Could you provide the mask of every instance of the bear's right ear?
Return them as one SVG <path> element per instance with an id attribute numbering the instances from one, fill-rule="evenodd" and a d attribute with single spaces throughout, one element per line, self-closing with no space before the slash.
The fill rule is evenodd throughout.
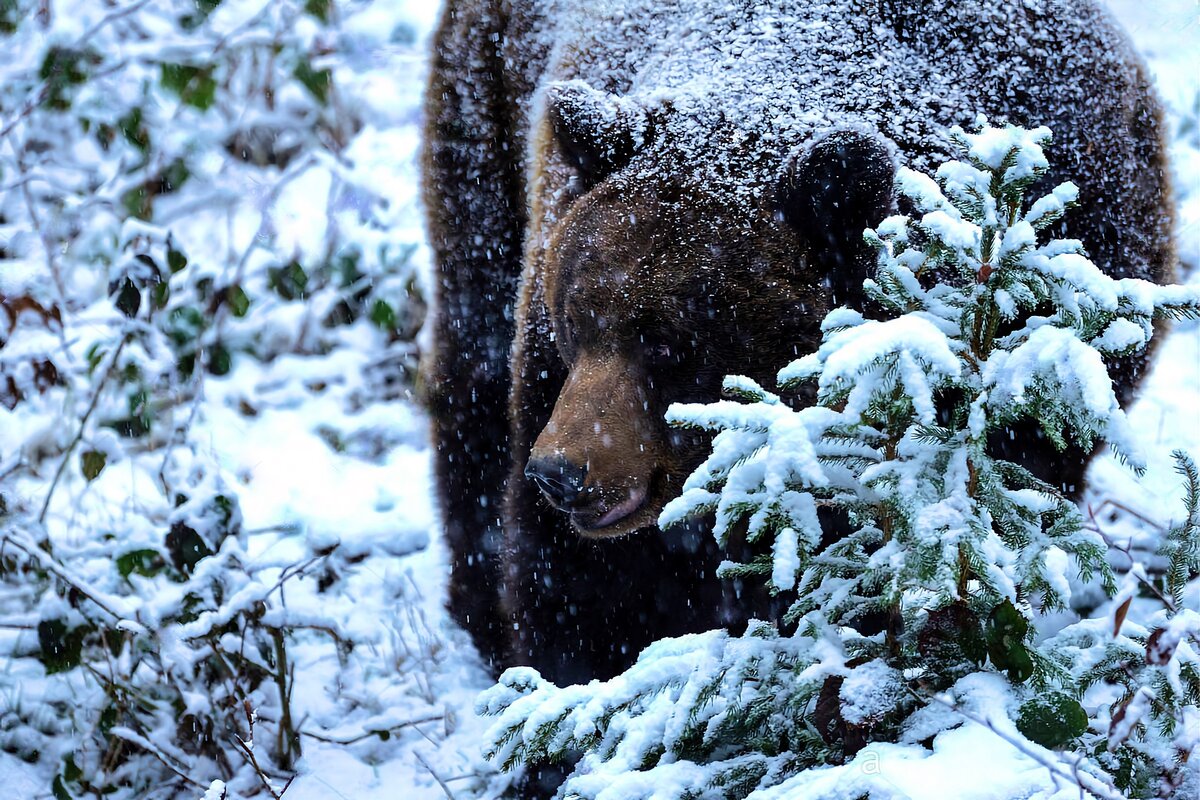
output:
<path id="1" fill-rule="evenodd" d="M 859 305 L 863 280 L 868 276 L 874 262 L 875 252 L 863 240 L 864 229 L 880 224 L 894 204 L 895 163 L 887 145 L 875 135 L 853 130 L 838 130 L 816 140 L 792 160 L 779 183 L 774 200 L 776 216 L 801 235 L 809 251 L 809 262 L 823 273 L 833 290 L 835 302 Z"/>
<path id="2" fill-rule="evenodd" d="M 593 89 L 581 80 L 551 84 L 547 90 L 546 106 L 548 120 L 556 139 L 570 163 L 576 168 L 585 187 L 589 188 L 626 166 L 644 144 L 649 128 L 648 117 L 643 109 L 630 100 Z"/>

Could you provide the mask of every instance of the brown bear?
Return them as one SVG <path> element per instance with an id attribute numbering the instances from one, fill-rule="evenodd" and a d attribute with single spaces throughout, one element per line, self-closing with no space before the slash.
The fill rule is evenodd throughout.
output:
<path id="1" fill-rule="evenodd" d="M 656 529 L 656 516 L 705 453 L 705 439 L 666 426 L 663 413 L 672 402 L 715 400 L 724 375 L 742 373 L 770 385 L 778 368 L 816 347 L 822 317 L 837 304 L 854 304 L 872 261 L 861 232 L 894 210 L 893 175 L 898 164 L 929 170 L 951 153 L 946 129 L 985 113 L 992 121 L 1053 127 L 1052 181 L 1075 180 L 1082 205 L 1054 233 L 1084 240 L 1093 260 L 1110 274 L 1164 281 L 1174 259 L 1160 108 L 1142 64 L 1098 2 L 1078 0 L 448 0 L 435 40 L 427 106 L 424 181 L 437 283 L 430 390 L 442 515 L 453 563 L 449 607 L 494 665 L 530 664 L 559 684 L 613 675 L 655 638 L 729 624 L 763 608 L 713 574 L 722 557 L 701 524 L 684 531 Z M 1057 454 L 1028 427 L 997 443 L 1004 453 L 1071 492 L 1079 490 L 1088 453 Z M 1130 400 L 1145 360 L 1116 364 L 1121 400 Z"/>

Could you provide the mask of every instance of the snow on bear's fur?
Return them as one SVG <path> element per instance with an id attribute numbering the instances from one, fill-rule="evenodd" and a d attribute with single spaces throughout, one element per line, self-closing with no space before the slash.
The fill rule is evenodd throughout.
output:
<path id="1" fill-rule="evenodd" d="M 653 521 L 707 451 L 702 436 L 668 428 L 662 417 L 669 403 L 714 400 L 726 373 L 770 382 L 778 368 L 818 346 L 820 319 L 837 304 L 855 305 L 873 258 L 861 234 L 894 210 L 893 177 L 898 166 L 928 170 L 949 155 L 948 127 L 970 124 L 981 112 L 994 122 L 1053 128 L 1056 138 L 1047 181 L 1078 184 L 1080 208 L 1054 235 L 1082 239 L 1094 263 L 1112 276 L 1168 280 L 1174 263 L 1159 106 L 1140 61 L 1104 11 L 1088 0 L 745 0 L 610 0 L 603 2 L 449 0 L 435 44 L 426 120 L 425 189 L 437 270 L 437 307 L 428 388 L 434 421 L 443 516 L 453 565 L 450 608 L 496 665 L 529 664 L 558 684 L 613 675 L 652 640 L 772 613 L 769 603 L 713 576 L 722 555 L 703 529 L 659 531 Z M 1057 454 L 1028 427 L 1000 444 L 1000 454 L 1077 493 L 1089 453 Z M 1115 365 L 1120 400 L 1128 402 L 1144 364 L 1142 357 Z"/>

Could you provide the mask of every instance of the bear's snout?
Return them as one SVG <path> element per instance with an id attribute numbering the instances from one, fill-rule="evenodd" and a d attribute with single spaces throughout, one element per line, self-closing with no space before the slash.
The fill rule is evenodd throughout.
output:
<path id="1" fill-rule="evenodd" d="M 533 480 L 540 490 L 555 507 L 565 511 L 584 491 L 587 472 L 586 465 L 578 465 L 568 461 L 561 453 L 549 457 L 531 458 L 528 463 L 524 472 L 525 476 Z"/>
<path id="2" fill-rule="evenodd" d="M 573 526 L 585 537 L 606 537 L 624 535 L 653 524 L 662 498 L 657 496 L 663 464 L 663 445 L 639 371 L 618 354 L 583 354 L 575 360 L 549 419 L 533 447 L 524 472 L 554 508 L 570 515 Z"/>

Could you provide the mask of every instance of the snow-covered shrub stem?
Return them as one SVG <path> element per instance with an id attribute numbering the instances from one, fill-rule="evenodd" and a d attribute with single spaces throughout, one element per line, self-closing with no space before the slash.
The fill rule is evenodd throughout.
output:
<path id="1" fill-rule="evenodd" d="M 1070 634 L 1076 654 L 1064 655 L 1063 645 L 1033 645 L 1034 611 L 1063 609 L 1070 597 L 1070 569 L 1116 590 L 1104 543 L 1062 492 L 993 452 L 992 441 L 1032 422 L 1059 449 L 1105 441 L 1137 471 L 1143 461 L 1115 395 L 1105 361 L 1145 348 L 1159 318 L 1200 316 L 1200 295 L 1186 288 L 1109 277 L 1087 258 L 1082 243 L 1043 235 L 1078 199 L 1077 187 L 1067 182 L 1026 206 L 1025 193 L 1046 171 L 1047 128 L 990 127 L 982 118 L 973 134 L 954 127 L 949 134 L 961 154 L 929 176 L 901 168 L 896 185 L 914 213 L 889 217 L 864 236 L 880 251 L 877 273 L 864 284 L 871 316 L 843 307 L 825 317 L 819 350 L 784 367 L 777 376 L 783 391 L 815 383 L 817 404 L 799 409 L 744 376 L 726 379 L 727 401 L 671 407 L 670 421 L 715 433 L 711 453 L 660 516 L 661 526 L 709 513 L 719 543 L 743 539 L 759 553 L 745 563 L 726 562 L 723 575 L 760 582 L 791 600 L 782 627 L 758 622 L 744 638 L 718 633 L 661 642 L 646 650 L 632 669 L 610 682 L 559 689 L 528 670 L 511 671 L 479 701 L 481 712 L 498 715 L 488 753 L 504 768 L 583 755 L 562 794 L 590 798 L 615 781 L 632 797 L 751 796 L 814 764 L 846 761 L 872 741 L 925 740 L 946 725 L 917 736 L 929 699 L 982 671 L 1006 675 L 1018 734 L 1051 749 L 1081 740 L 1090 722 L 1077 698 L 1097 679 L 1082 670 L 1087 630 Z M 1184 582 L 1195 574 L 1196 530 L 1172 538 L 1173 571 Z M 1167 626 L 1180 663 L 1190 663 L 1188 615 Z M 1098 761 L 1080 768 L 1099 786 L 1111 764 Z M 1154 695 L 1163 707 L 1195 701 L 1164 689 Z"/>

